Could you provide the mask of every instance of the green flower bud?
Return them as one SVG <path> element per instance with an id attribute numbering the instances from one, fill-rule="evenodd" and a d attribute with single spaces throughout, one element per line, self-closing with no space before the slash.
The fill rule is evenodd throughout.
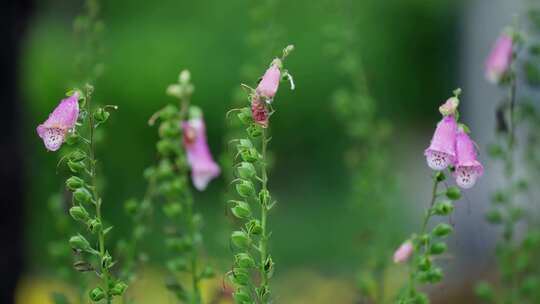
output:
<path id="1" fill-rule="evenodd" d="M 106 268 L 107 269 L 111 268 L 115 263 L 113 263 L 112 258 L 108 252 L 106 252 L 106 253 L 101 260 L 101 264 L 102 268 Z"/>
<path id="2" fill-rule="evenodd" d="M 454 207 L 451 201 L 448 201 L 444 200 L 446 201 L 441 201 L 436 203 L 432 210 L 435 215 L 444 216 L 448 215 L 452 213 L 454 209 Z"/>
<path id="3" fill-rule="evenodd" d="M 245 248 L 249 246 L 251 242 L 251 239 L 250 239 L 248 234 L 243 231 L 233 231 L 231 235 L 231 240 L 234 245 L 239 248 Z"/>
<path id="4" fill-rule="evenodd" d="M 255 195 L 255 190 L 254 186 L 252 182 L 247 180 L 242 180 L 238 183 L 237 183 L 235 187 L 238 194 L 243 197 L 248 198 L 246 197 L 251 197 Z"/>
<path id="5" fill-rule="evenodd" d="M 163 140 L 159 140 L 156 144 L 156 148 L 159 153 L 166 156 L 169 155 L 177 150 L 177 145 L 175 145 L 174 141 L 173 141 L 166 139 L 161 139 Z"/>
<path id="6" fill-rule="evenodd" d="M 507 202 L 508 202 L 508 197 L 504 191 L 496 191 L 492 196 L 491 200 L 492 198 L 493 203 L 498 204 L 503 204 Z"/>
<path id="7" fill-rule="evenodd" d="M 241 109 L 237 116 L 241 123 L 245 124 L 243 125 L 248 125 L 252 123 L 253 123 L 252 115 L 251 112 L 250 108 L 246 107 Z"/>
<path id="8" fill-rule="evenodd" d="M 425 272 L 421 272 L 419 275 L 419 281 L 425 283 L 433 283 L 431 284 L 437 283 L 441 281 L 443 276 L 442 270 L 439 268 L 433 268 L 430 270 Z"/>
<path id="9" fill-rule="evenodd" d="M 164 121 L 164 122 L 160 124 L 159 131 L 159 136 L 163 138 L 167 137 L 172 138 L 179 136 L 180 132 L 180 123 L 176 121 Z"/>
<path id="10" fill-rule="evenodd" d="M 110 294 L 114 296 L 118 296 L 122 295 L 125 291 L 127 289 L 128 285 L 122 282 L 119 282 L 115 284 L 113 288 L 110 289 Z"/>
<path id="11" fill-rule="evenodd" d="M 430 269 L 431 267 L 431 260 L 427 257 L 423 256 L 425 257 L 420 258 L 418 262 L 418 269 L 421 271 L 426 271 Z"/>
<path id="12" fill-rule="evenodd" d="M 162 209 L 164 213 L 168 218 L 172 218 L 177 216 L 178 215 L 182 212 L 182 205 L 178 202 L 170 202 L 172 203 L 165 204 Z"/>
<path id="13" fill-rule="evenodd" d="M 101 222 L 97 219 L 93 219 L 88 222 L 88 228 L 92 233 L 96 233 L 102 230 L 102 226 Z"/>
<path id="14" fill-rule="evenodd" d="M 230 209 L 235 217 L 243 219 L 251 217 L 251 213 L 250 206 L 246 202 L 240 201 L 233 201 L 234 206 Z"/>
<path id="15" fill-rule="evenodd" d="M 238 175 L 238 176 L 242 178 L 247 179 L 253 178 L 256 174 L 256 172 L 255 168 L 252 163 L 246 162 L 241 162 L 237 169 Z"/>
<path id="16" fill-rule="evenodd" d="M 461 197 L 461 192 L 459 188 L 455 186 L 451 186 L 450 188 L 449 186 L 446 192 L 446 196 L 451 200 L 459 200 Z"/>
<path id="17" fill-rule="evenodd" d="M 69 132 L 67 137 L 65 141 L 67 144 L 71 146 L 77 144 L 79 141 L 79 137 L 77 133 L 73 132 Z"/>
<path id="18" fill-rule="evenodd" d="M 80 150 L 76 150 L 70 154 L 68 159 L 74 162 L 78 162 L 83 161 L 85 160 L 87 156 L 86 153 Z"/>
<path id="19" fill-rule="evenodd" d="M 259 192 L 259 200 L 262 206 L 267 207 L 270 199 L 270 194 L 268 190 L 267 190 L 264 189 Z"/>
<path id="20" fill-rule="evenodd" d="M 76 176 L 72 176 L 66 180 L 66 186 L 69 190 L 74 191 L 84 186 L 84 180 Z"/>
<path id="21" fill-rule="evenodd" d="M 95 302 L 99 302 L 100 300 L 104 299 L 106 295 L 102 288 L 98 287 L 96 287 L 89 292 L 89 296 L 91 300 Z"/>
<path id="22" fill-rule="evenodd" d="M 102 108 L 98 108 L 94 113 L 93 116 L 96 121 L 100 123 L 102 123 L 106 121 L 109 117 L 110 115 L 111 114 Z"/>
<path id="23" fill-rule="evenodd" d="M 233 268 L 233 269 L 230 276 L 229 277 L 232 283 L 236 285 L 245 286 L 249 285 L 250 277 L 248 270 L 243 268 Z"/>
<path id="24" fill-rule="evenodd" d="M 500 211 L 496 209 L 491 209 L 486 215 L 486 220 L 490 223 L 495 224 L 499 224 L 503 221 L 502 220 L 503 217 Z"/>
<path id="25" fill-rule="evenodd" d="M 436 173 L 435 177 L 437 182 L 441 182 L 445 180 L 446 179 L 446 175 L 442 172 L 440 171 Z"/>
<path id="26" fill-rule="evenodd" d="M 70 160 L 68 160 L 67 164 L 71 172 L 72 171 L 74 173 L 78 173 L 83 171 L 85 168 L 86 167 L 84 162 L 78 161 L 80 162 L 74 162 Z"/>
<path id="27" fill-rule="evenodd" d="M 92 196 L 89 191 L 85 188 L 79 188 L 74 192 L 73 197 L 75 201 L 82 204 L 87 203 L 88 203 L 92 200 Z"/>
<path id="28" fill-rule="evenodd" d="M 124 208 L 125 212 L 131 216 L 135 215 L 137 213 L 139 204 L 138 203 L 135 199 L 130 199 L 124 202 Z"/>
<path id="29" fill-rule="evenodd" d="M 176 117 L 178 113 L 178 109 L 174 106 L 170 104 L 169 104 L 159 112 L 160 117 L 165 120 L 169 120 L 175 118 L 175 115 Z"/>
<path id="30" fill-rule="evenodd" d="M 256 266 L 255 262 L 251 256 L 249 254 L 245 253 L 239 253 L 235 255 L 235 263 L 238 267 L 245 268 L 251 268 Z"/>
<path id="31" fill-rule="evenodd" d="M 85 222 L 88 220 L 89 216 L 88 212 L 81 206 L 74 206 L 69 209 L 69 212 L 72 218 L 78 221 Z"/>
<path id="32" fill-rule="evenodd" d="M 453 228 L 449 225 L 444 223 L 440 223 L 433 229 L 432 234 L 438 237 L 444 237 L 450 234 L 453 230 Z"/>
<path id="33" fill-rule="evenodd" d="M 79 235 L 73 236 L 71 237 L 69 241 L 70 245 L 73 249 L 84 251 L 86 251 L 90 249 L 91 248 L 89 243 L 82 235 L 78 234 Z"/>
<path id="34" fill-rule="evenodd" d="M 260 221 L 261 220 L 253 219 L 251 220 L 245 224 L 247 232 L 251 235 L 260 235 L 262 232 L 262 227 Z"/>
<path id="35" fill-rule="evenodd" d="M 243 289 L 237 289 L 233 294 L 233 296 L 235 303 L 252 303 L 251 299 L 249 295 L 249 292 Z"/>
<path id="36" fill-rule="evenodd" d="M 447 249 L 447 245 L 446 244 L 442 242 L 438 242 L 431 245 L 430 249 L 430 253 L 436 255 L 444 253 Z"/>
<path id="37" fill-rule="evenodd" d="M 255 148 L 251 148 L 249 149 L 241 150 L 240 155 L 243 161 L 252 163 L 257 161 L 262 158 L 262 157 Z"/>
<path id="38" fill-rule="evenodd" d="M 256 138 L 262 135 L 262 128 L 259 126 L 255 124 L 251 124 L 246 130 L 246 131 L 251 138 Z"/>

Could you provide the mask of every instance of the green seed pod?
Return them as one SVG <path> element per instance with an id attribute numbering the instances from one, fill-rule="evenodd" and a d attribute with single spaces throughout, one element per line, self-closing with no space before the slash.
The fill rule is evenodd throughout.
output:
<path id="1" fill-rule="evenodd" d="M 251 303 L 251 299 L 249 295 L 249 292 L 243 289 L 238 289 L 233 293 L 233 297 L 235 301 L 235 303 Z"/>
<path id="2" fill-rule="evenodd" d="M 246 131 L 251 138 L 256 138 L 261 136 L 262 134 L 262 128 L 255 124 L 251 124 L 246 130 Z"/>
<path id="3" fill-rule="evenodd" d="M 446 196 L 451 200 L 459 200 L 461 197 L 461 192 L 459 188 L 455 186 L 451 186 L 450 188 L 449 186 L 446 192 Z"/>
<path id="4" fill-rule="evenodd" d="M 237 116 L 241 123 L 243 123 L 244 125 L 248 125 L 252 123 L 253 123 L 253 121 L 251 111 L 249 108 L 245 107 L 240 110 L 240 111 L 237 115 Z"/>
<path id="5" fill-rule="evenodd" d="M 257 161 L 262 158 L 262 157 L 255 148 L 249 148 L 251 149 L 246 149 L 240 152 L 240 155 L 243 161 L 252 163 Z"/>
<path id="6" fill-rule="evenodd" d="M 71 146 L 77 144 L 79 141 L 79 137 L 77 133 L 73 132 L 69 132 L 67 137 L 65 141 L 66 143 L 67 144 Z"/>
<path id="7" fill-rule="evenodd" d="M 418 269 L 421 271 L 426 271 L 430 269 L 431 267 L 431 260 L 427 257 L 424 256 L 419 259 L 418 265 Z"/>
<path id="8" fill-rule="evenodd" d="M 235 201 L 234 204 L 235 204 L 231 209 L 232 212 L 235 217 L 243 219 L 251 217 L 251 211 L 250 206 L 246 202 L 240 201 Z"/>
<path id="9" fill-rule="evenodd" d="M 165 204 L 162 209 L 165 215 L 169 218 L 173 218 L 180 214 L 182 211 L 182 205 L 178 202 L 170 202 L 172 203 Z"/>
<path id="10" fill-rule="evenodd" d="M 255 267 L 255 262 L 251 256 L 249 254 L 245 253 L 239 253 L 235 255 L 235 265 L 242 268 L 250 268 Z"/>
<path id="11" fill-rule="evenodd" d="M 101 222 L 97 219 L 93 219 L 89 221 L 88 222 L 88 228 L 92 233 L 96 233 L 102 230 L 102 226 Z"/>
<path id="12" fill-rule="evenodd" d="M 431 245 L 430 249 L 430 253 L 436 255 L 444 253 L 447 249 L 447 245 L 446 244 L 442 242 L 438 242 Z"/>
<path id="13" fill-rule="evenodd" d="M 262 232 L 262 227 L 259 219 L 252 219 L 245 225 L 246 227 L 247 232 L 251 235 L 260 235 Z"/>
<path id="14" fill-rule="evenodd" d="M 231 235 L 231 240 L 234 245 L 239 248 L 244 248 L 248 247 L 251 243 L 251 240 L 248 234 L 243 231 L 233 231 Z"/>
<path id="15" fill-rule="evenodd" d="M 444 223 L 440 223 L 432 230 L 432 234 L 438 237 L 444 237 L 450 234 L 453 230 L 453 228 L 449 225 Z"/>
<path id="16" fill-rule="evenodd" d="M 98 108 L 94 113 L 93 116 L 96 121 L 102 123 L 106 121 L 109 117 L 110 115 L 111 114 L 102 108 Z"/>
<path id="17" fill-rule="evenodd" d="M 248 270 L 243 268 L 233 268 L 232 273 L 230 277 L 230 279 L 235 285 L 246 286 L 249 284 L 250 279 L 250 275 Z"/>
<path id="18" fill-rule="evenodd" d="M 80 235 L 72 236 L 69 241 L 70 245 L 73 249 L 79 250 L 86 251 L 90 248 L 90 244 L 89 243 L 83 236 L 79 234 Z"/>
<path id="19" fill-rule="evenodd" d="M 445 180 L 446 179 L 446 175 L 442 172 L 440 171 L 438 172 L 437 172 L 435 177 L 437 182 L 441 182 Z"/>
<path id="20" fill-rule="evenodd" d="M 128 285 L 122 282 L 117 282 L 110 290 L 110 294 L 114 296 L 118 296 L 122 295 L 125 291 L 127 289 Z"/>
<path id="21" fill-rule="evenodd" d="M 246 197 L 251 197 L 255 195 L 255 190 L 254 186 L 252 182 L 247 180 L 242 180 L 238 183 L 237 183 L 235 187 L 238 194 L 243 197 L 248 198 Z"/>
<path id="22" fill-rule="evenodd" d="M 450 201 L 444 200 L 446 201 L 441 201 L 436 203 L 432 210 L 435 215 L 444 216 L 448 215 L 452 213 L 454 209 L 454 207 L 451 201 Z"/>
<path id="23" fill-rule="evenodd" d="M 105 298 L 106 294 L 105 293 L 101 287 L 96 287 L 89 292 L 89 296 L 92 301 L 97 302 L 98 302 Z"/>
<path id="24" fill-rule="evenodd" d="M 74 192 L 73 197 L 75 201 L 81 204 L 88 203 L 92 200 L 92 196 L 89 191 L 85 188 L 79 188 Z"/>
<path id="25" fill-rule="evenodd" d="M 72 176 L 66 180 L 66 186 L 69 190 L 74 191 L 84 186 L 84 180 L 76 176 Z"/>
<path id="26" fill-rule="evenodd" d="M 84 161 L 87 157 L 86 153 L 80 150 L 76 150 L 69 155 L 69 160 L 74 161 L 72 162 L 77 162 Z"/>
<path id="27" fill-rule="evenodd" d="M 69 209 L 69 212 L 73 219 L 74 219 L 78 221 L 85 222 L 88 220 L 89 216 L 88 212 L 81 206 L 74 206 Z"/>
<path id="28" fill-rule="evenodd" d="M 256 174 L 256 172 L 255 168 L 252 163 L 246 162 L 241 162 L 237 168 L 238 176 L 245 179 L 249 179 L 253 178 Z"/>
<path id="29" fill-rule="evenodd" d="M 72 171 L 74 173 L 78 173 L 82 172 L 85 168 L 86 167 L 84 162 L 74 162 L 70 160 L 68 160 L 67 164 L 71 172 Z"/>

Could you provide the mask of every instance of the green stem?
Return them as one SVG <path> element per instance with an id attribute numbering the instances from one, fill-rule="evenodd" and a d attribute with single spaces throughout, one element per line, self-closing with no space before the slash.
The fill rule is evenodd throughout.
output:
<path id="1" fill-rule="evenodd" d="M 90 187 L 95 201 L 96 211 L 96 217 L 99 222 L 103 223 L 101 211 L 101 206 L 102 202 L 96 188 L 96 160 L 95 156 L 94 121 L 91 109 L 91 97 L 88 93 L 88 87 L 87 90 L 86 99 L 90 138 L 89 149 L 89 154 L 91 169 L 90 168 L 91 178 L 91 183 Z M 112 299 L 109 289 L 109 285 L 110 276 L 108 268 L 103 266 L 102 260 L 106 253 L 105 246 L 105 236 L 101 228 L 98 232 L 98 239 L 100 258 L 100 267 L 102 274 L 103 286 L 106 294 L 107 304 L 112 304 Z"/>
<path id="2" fill-rule="evenodd" d="M 261 287 L 267 287 L 269 279 L 265 270 L 265 265 L 267 258 L 267 243 L 268 239 L 267 232 L 267 201 L 260 201 L 261 205 L 261 224 L 262 230 L 259 247 L 260 247 L 260 267 L 261 283 Z M 262 177 L 261 188 L 263 192 L 267 192 L 268 190 L 267 184 L 268 180 L 267 169 L 267 130 L 263 128 L 262 139 L 262 152 L 261 173 Z"/>

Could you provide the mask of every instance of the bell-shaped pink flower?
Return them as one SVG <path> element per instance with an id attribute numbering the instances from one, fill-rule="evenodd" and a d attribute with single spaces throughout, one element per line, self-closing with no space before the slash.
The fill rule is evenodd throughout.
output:
<path id="1" fill-rule="evenodd" d="M 262 97 L 268 102 L 271 102 L 275 95 L 278 89 L 281 76 L 281 72 L 277 62 L 274 62 L 266 71 L 256 89 L 256 93 Z"/>
<path id="2" fill-rule="evenodd" d="M 200 117 L 188 120 L 182 123 L 183 135 L 183 140 L 187 154 L 187 159 L 191 169 L 192 182 L 197 190 L 202 191 L 206 188 L 209 182 L 220 174 L 220 169 L 216 162 L 213 159 L 207 144 L 206 132 L 204 120 Z"/>
<path id="3" fill-rule="evenodd" d="M 267 106 L 264 102 L 262 102 L 259 96 L 259 95 L 254 94 L 252 98 L 251 103 L 252 119 L 253 117 L 254 122 L 260 125 L 261 127 L 266 128 L 268 127 L 269 119 L 268 107 Z"/>
<path id="4" fill-rule="evenodd" d="M 78 93 L 74 93 L 73 95 L 61 101 L 60 103 L 49 116 L 46 121 L 38 126 L 36 130 L 40 138 L 42 139 L 47 150 L 51 151 L 55 151 L 59 149 L 64 141 L 67 133 L 74 129 L 79 115 Z"/>
<path id="5" fill-rule="evenodd" d="M 424 154 L 426 157 L 428 166 L 434 170 L 443 170 L 455 162 L 456 155 L 455 148 L 457 125 L 454 115 L 444 116 L 438 124 L 429 147 L 425 150 Z"/>
<path id="6" fill-rule="evenodd" d="M 413 252 L 414 251 L 412 242 L 409 240 L 407 240 L 396 250 L 393 256 L 393 259 L 394 263 L 403 263 L 407 261 L 411 256 Z"/>
<path id="7" fill-rule="evenodd" d="M 511 63 L 512 57 L 512 51 L 513 45 L 512 38 L 507 34 L 502 34 L 497 40 L 493 48 L 486 61 L 485 66 L 485 70 L 486 78 L 492 83 L 497 84 L 501 79 L 509 68 Z"/>
<path id="8" fill-rule="evenodd" d="M 457 132 L 456 141 L 456 148 L 457 160 L 456 160 L 454 176 L 456 180 L 457 185 L 465 189 L 473 187 L 477 180 L 483 173 L 483 166 L 477 159 L 477 153 L 474 142 L 470 139 L 469 135 L 461 129 Z"/>

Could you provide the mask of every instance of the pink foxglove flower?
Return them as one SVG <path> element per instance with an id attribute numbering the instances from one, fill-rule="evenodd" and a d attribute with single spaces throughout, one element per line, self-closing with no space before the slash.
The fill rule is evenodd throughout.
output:
<path id="1" fill-rule="evenodd" d="M 483 173 L 483 166 L 477 159 L 477 153 L 474 142 L 470 138 L 467 133 L 460 128 L 457 134 L 456 143 L 457 160 L 456 160 L 454 176 L 456 180 L 457 185 L 465 189 L 473 187 L 476 181 Z"/>
<path id="2" fill-rule="evenodd" d="M 270 103 L 274 97 L 278 89 L 281 78 L 281 72 L 278 65 L 279 62 L 273 62 L 271 66 L 266 71 L 256 89 L 256 93 L 262 97 L 268 102 Z"/>
<path id="3" fill-rule="evenodd" d="M 485 68 L 486 78 L 491 82 L 495 84 L 499 83 L 499 82 L 506 72 L 510 66 L 512 58 L 512 51 L 513 45 L 512 38 L 507 34 L 502 34 L 497 40 L 492 50 L 487 59 L 485 64 Z"/>
<path id="4" fill-rule="evenodd" d="M 37 127 L 37 132 L 40 138 L 42 139 L 47 150 L 51 151 L 55 151 L 59 149 L 64 141 L 67 133 L 74 129 L 79 115 L 78 93 L 76 93 L 71 96 L 61 101 L 60 103 L 49 116 L 48 119 Z"/>
<path id="5" fill-rule="evenodd" d="M 252 115 L 254 122 L 260 125 L 261 127 L 266 128 L 268 127 L 269 120 L 269 116 L 268 109 L 265 103 L 261 101 L 259 95 L 255 94 L 252 98 L 251 103 L 251 107 Z"/>
<path id="6" fill-rule="evenodd" d="M 182 123 L 183 135 L 183 139 L 187 154 L 187 159 L 191 169 L 192 182 L 197 190 L 202 191 L 206 188 L 209 182 L 220 174 L 220 168 L 213 159 L 207 144 L 205 125 L 202 117 L 194 118 Z"/>
<path id="7" fill-rule="evenodd" d="M 411 241 L 408 240 L 402 244 L 395 252 L 393 256 L 393 259 L 394 263 L 403 263 L 407 261 L 411 256 L 413 252 L 413 245 Z"/>
<path id="8" fill-rule="evenodd" d="M 456 155 L 455 148 L 457 125 L 456 121 L 453 115 L 449 115 L 444 117 L 438 124 L 429 147 L 425 150 L 424 154 L 426 157 L 428 166 L 434 170 L 443 170 L 455 162 Z"/>

